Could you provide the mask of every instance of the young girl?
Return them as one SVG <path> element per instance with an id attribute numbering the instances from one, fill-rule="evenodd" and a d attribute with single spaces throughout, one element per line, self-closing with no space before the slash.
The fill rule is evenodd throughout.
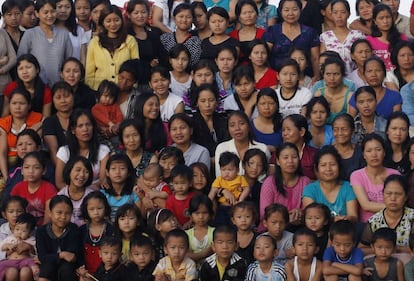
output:
<path id="1" fill-rule="evenodd" d="M 306 70 L 309 65 L 310 60 L 309 58 L 309 54 L 303 49 L 299 47 L 292 47 L 289 53 L 289 57 L 293 59 L 298 63 L 300 71 L 299 76 L 299 86 L 304 87 L 310 90 L 312 89 L 312 79 L 310 76 L 306 75 Z"/>
<path id="2" fill-rule="evenodd" d="M 143 218 L 139 209 L 135 204 L 126 203 L 119 207 L 116 213 L 114 228 L 115 228 L 115 234 L 118 238 L 122 239 L 122 261 L 129 261 L 130 247 L 130 242 L 133 237 L 138 237 L 141 235 L 148 236 L 144 233 L 143 222 Z"/>
<path id="3" fill-rule="evenodd" d="M 83 201 L 81 207 L 81 212 L 80 217 L 84 219 L 87 223 L 80 227 L 80 236 L 81 236 L 85 261 L 85 269 L 92 274 L 97 270 L 101 261 L 99 254 L 99 246 L 102 239 L 104 237 L 113 235 L 114 231 L 113 225 L 108 221 L 111 211 L 111 209 L 104 195 L 99 191 L 93 191 L 86 196 Z"/>
<path id="4" fill-rule="evenodd" d="M 111 215 L 110 217 L 112 222 L 115 222 L 115 215 L 118 209 L 123 205 L 129 203 L 136 204 L 140 209 L 141 205 L 139 198 L 133 190 L 135 184 L 135 180 L 134 171 L 132 164 L 128 156 L 124 154 L 115 154 L 110 157 L 106 165 L 106 172 L 107 180 L 109 188 L 101 190 L 107 199 L 109 204 L 111 208 Z"/>
<path id="5" fill-rule="evenodd" d="M 293 258 L 294 254 L 294 249 L 292 244 L 292 240 L 293 234 L 285 230 L 289 222 L 289 213 L 287 208 L 283 205 L 276 203 L 270 205 L 265 208 L 264 220 L 263 223 L 267 230 L 266 234 L 270 235 L 274 239 L 276 240 L 278 253 L 275 258 L 280 264 L 284 265 L 288 259 Z"/>
<path id="6" fill-rule="evenodd" d="M 64 195 L 70 198 L 72 202 L 73 206 L 73 211 L 72 215 L 71 222 L 79 226 L 85 224 L 81 217 L 81 205 L 85 197 L 94 190 L 90 186 L 92 182 L 93 176 L 92 167 L 89 160 L 81 156 L 78 156 L 68 162 L 65 167 L 63 173 L 66 186 L 57 193 L 60 195 Z"/>
<path id="7" fill-rule="evenodd" d="M 24 181 L 17 184 L 12 190 L 10 194 L 14 196 L 19 196 L 27 199 L 29 203 L 26 209 L 27 212 L 32 214 L 37 220 L 37 225 L 39 226 L 50 221 L 49 204 L 51 198 L 56 195 L 56 188 L 48 182 L 43 180 L 42 176 L 45 170 L 45 161 L 40 152 L 31 152 L 25 155 L 23 160 L 22 173 Z"/>
<path id="8" fill-rule="evenodd" d="M 199 162 L 198 162 L 191 164 L 189 167 L 192 169 L 193 173 L 193 190 L 208 195 L 209 192 L 211 187 L 211 182 L 212 184 L 210 173 L 207 166 L 203 163 Z"/>
<path id="9" fill-rule="evenodd" d="M 232 78 L 233 71 L 237 64 L 237 60 L 238 56 L 237 51 L 234 47 L 227 47 L 223 46 L 225 47 L 220 48 L 217 53 L 215 57 L 215 62 L 217 66 L 218 70 L 215 75 L 215 79 L 219 88 L 220 96 L 217 106 L 217 112 L 222 113 L 225 111 L 224 106 L 224 100 L 229 96 L 233 95 L 235 90 L 233 85 Z"/>
<path id="10" fill-rule="evenodd" d="M 171 70 L 170 73 L 171 78 L 170 87 L 171 93 L 181 97 L 187 92 L 191 85 L 192 80 L 190 74 L 189 75 L 190 61 L 191 55 L 189 51 L 185 45 L 181 44 L 176 44 L 169 52 L 169 62 Z"/>
<path id="11" fill-rule="evenodd" d="M 188 208 L 193 225 L 194 226 L 186 231 L 189 238 L 190 246 L 188 256 L 198 264 L 201 265 L 205 258 L 213 253 L 211 247 L 212 242 L 213 238 L 213 233 L 215 228 L 210 226 L 209 224 L 214 214 L 212 201 L 204 194 L 200 194 L 193 197 L 190 201 L 189 210 Z"/>
<path id="12" fill-rule="evenodd" d="M 233 206 L 231 210 L 231 219 L 232 223 L 236 226 L 237 230 L 237 236 L 238 248 L 236 251 L 237 254 L 243 258 L 248 265 L 254 261 L 253 251 L 256 237 L 256 233 L 252 230 L 258 216 L 255 206 L 252 202 L 246 201 L 242 201 Z"/>
<path id="13" fill-rule="evenodd" d="M 298 281 L 303 280 L 322 281 L 322 262 L 317 259 L 314 255 L 318 249 L 317 240 L 316 234 L 312 231 L 306 228 L 301 228 L 294 233 L 293 240 L 293 245 L 296 254 L 294 258 L 288 261 L 285 266 L 286 271 L 287 275 L 287 281 Z"/>
<path id="14" fill-rule="evenodd" d="M 159 155 L 159 163 L 163 169 L 163 179 L 168 185 L 171 181 L 171 172 L 173 168 L 177 165 L 184 165 L 185 163 L 184 157 L 182 151 L 177 148 L 172 146 L 169 146 L 163 149 L 162 149 Z"/>
<path id="15" fill-rule="evenodd" d="M 164 240 L 167 233 L 171 230 L 178 228 L 178 222 L 176 218 L 172 212 L 168 209 L 160 209 L 151 213 L 148 219 L 148 229 L 152 239 L 155 246 L 155 260 L 157 261 L 165 256 L 164 247 Z"/>
<path id="16" fill-rule="evenodd" d="M 73 208 L 72 204 L 69 198 L 63 195 L 57 195 L 51 199 L 49 207 L 51 222 L 44 225 L 37 229 L 36 234 L 36 246 L 38 258 L 40 262 L 40 266 L 39 281 L 59 280 L 64 281 L 70 281 L 79 279 L 75 271 L 79 270 L 82 271 L 83 267 L 82 243 L 77 226 L 70 222 L 72 214 Z"/>
<path id="17" fill-rule="evenodd" d="M 305 226 L 316 234 L 317 238 L 316 242 L 318 249 L 316 256 L 318 260 L 322 261 L 323 255 L 326 248 L 329 240 L 328 233 L 330 226 L 331 218 L 331 214 L 329 209 L 326 205 L 319 203 L 314 202 L 309 205 L 305 208 L 303 212 L 304 222 Z"/>
<path id="18" fill-rule="evenodd" d="M 170 92 L 171 75 L 169 71 L 165 67 L 157 66 L 153 68 L 152 67 L 149 84 L 152 89 L 157 96 L 159 100 L 160 106 L 160 112 L 161 118 L 164 123 L 168 123 L 170 117 L 176 113 L 180 113 L 184 112 L 184 104 L 182 98 Z"/>
<path id="19" fill-rule="evenodd" d="M 299 79 L 300 69 L 298 63 L 293 59 L 288 58 L 284 60 L 281 64 L 279 74 L 278 72 L 279 77 L 280 87 L 276 91 L 278 97 L 279 103 L 279 110 L 283 118 L 287 116 L 295 113 L 300 114 L 303 107 L 311 98 L 312 94 L 307 88 L 299 86 Z"/>
<path id="20" fill-rule="evenodd" d="M 255 80 L 256 84 L 256 89 L 260 90 L 260 89 L 269 87 L 275 89 L 279 83 L 278 76 L 276 71 L 269 67 L 268 62 L 268 58 L 270 54 L 270 51 L 266 42 L 260 39 L 255 39 L 249 43 L 249 58 L 254 71 Z"/>

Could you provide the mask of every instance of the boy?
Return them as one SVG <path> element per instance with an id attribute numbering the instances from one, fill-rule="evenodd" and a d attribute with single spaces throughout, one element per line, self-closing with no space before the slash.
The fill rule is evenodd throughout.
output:
<path id="1" fill-rule="evenodd" d="M 190 222 L 190 218 L 188 210 L 190 199 L 196 194 L 192 191 L 190 191 L 192 184 L 193 174 L 192 169 L 185 165 L 176 165 L 171 172 L 171 179 L 173 187 L 174 194 L 170 195 L 167 200 L 165 204 L 165 208 L 170 209 L 177 219 L 181 226 L 185 229 L 189 228 L 188 225 Z"/>
<path id="2" fill-rule="evenodd" d="M 412 259 L 405 265 L 404 270 L 405 281 L 406 280 L 414 280 L 414 259 Z M 414 256 L 414 233 L 410 235 L 409 242 L 409 246 L 411 251 L 411 255 Z M 413 4 L 414 6 L 414 1 Z"/>
<path id="3" fill-rule="evenodd" d="M 120 259 L 122 254 L 122 241 L 114 237 L 104 237 L 101 242 L 99 249 L 99 255 L 102 261 L 96 272 L 92 275 L 100 281 L 120 281 L 131 280 L 129 277 L 129 273 L 124 265 L 120 263 Z"/>
<path id="4" fill-rule="evenodd" d="M 347 220 L 340 220 L 333 224 L 330 230 L 331 247 L 326 248 L 323 258 L 323 273 L 325 281 L 342 280 L 344 277 L 351 281 L 361 280 L 361 278 L 363 267 L 363 254 L 361 250 L 355 247 L 355 241 L 356 229 L 354 224 Z"/>
<path id="5" fill-rule="evenodd" d="M 167 256 L 161 259 L 158 263 L 153 273 L 156 281 L 161 280 L 177 280 L 187 281 L 198 280 L 196 266 L 195 262 L 186 256 L 189 248 L 189 240 L 187 235 L 184 230 L 179 229 L 175 229 L 170 231 L 166 234 L 164 246 L 164 250 Z"/>
<path id="6" fill-rule="evenodd" d="M 131 240 L 130 245 L 130 258 L 131 262 L 127 266 L 129 272 L 132 279 L 130 280 L 139 280 L 154 281 L 155 278 L 152 274 L 155 268 L 156 264 L 153 260 L 155 253 L 152 243 L 151 239 L 145 236 L 141 236 L 135 238 Z"/>
<path id="7" fill-rule="evenodd" d="M 247 267 L 245 262 L 235 251 L 237 248 L 237 235 L 236 230 L 227 225 L 223 225 L 218 227 L 214 230 L 213 237 L 212 249 L 215 253 L 208 257 L 207 257 L 200 270 L 199 276 L 201 281 L 219 281 L 217 280 L 235 281 L 244 280 Z"/>
<path id="8" fill-rule="evenodd" d="M 365 259 L 365 267 L 363 272 L 367 277 L 363 279 L 367 281 L 385 280 L 404 281 L 404 274 L 403 265 L 401 261 L 394 257 L 392 255 L 395 249 L 397 236 L 395 231 L 389 228 L 380 228 L 374 232 L 371 244 L 371 249 L 372 247 L 375 256 Z M 412 279 L 405 279 L 408 280 L 414 280 Z"/>

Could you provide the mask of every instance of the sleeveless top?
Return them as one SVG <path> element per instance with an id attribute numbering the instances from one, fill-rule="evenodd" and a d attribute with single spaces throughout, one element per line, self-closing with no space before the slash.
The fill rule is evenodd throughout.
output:
<path id="1" fill-rule="evenodd" d="M 366 267 L 368 267 L 373 268 L 372 275 L 370 276 L 368 280 L 384 281 L 397 280 L 398 280 L 397 267 L 397 258 L 391 257 L 389 259 L 389 266 L 387 274 L 383 277 L 382 278 L 378 276 L 374 261 L 375 261 L 375 256 L 365 260 Z"/>
<path id="2" fill-rule="evenodd" d="M 153 153 L 149 152 L 144 150 L 139 164 L 135 167 L 135 175 L 137 178 L 143 174 L 145 169 L 150 163 L 151 158 L 153 157 Z"/>
<path id="3" fill-rule="evenodd" d="M 295 281 L 300 281 L 300 277 L 298 265 L 297 256 L 295 256 L 294 259 L 294 265 L 293 272 L 295 279 Z M 316 267 L 317 261 L 316 257 L 313 257 L 310 274 L 308 281 L 312 281 L 314 277 L 316 271 Z"/>
<path id="4" fill-rule="evenodd" d="M 344 99 L 343 105 L 340 111 L 336 112 L 332 112 L 332 110 L 326 121 L 327 124 L 332 124 L 333 121 L 336 116 L 339 115 L 343 113 L 347 113 L 348 101 L 348 96 L 351 92 L 352 93 L 350 89 L 348 87 L 347 90 L 345 94 Z M 325 87 L 321 88 L 320 87 L 321 96 L 325 97 L 325 91 L 324 93 Z"/>

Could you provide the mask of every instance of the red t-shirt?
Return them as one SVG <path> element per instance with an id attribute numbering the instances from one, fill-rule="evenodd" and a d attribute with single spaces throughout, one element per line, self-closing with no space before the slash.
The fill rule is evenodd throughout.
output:
<path id="1" fill-rule="evenodd" d="M 49 85 L 45 85 L 43 99 L 43 106 L 52 102 L 52 96 L 51 89 L 47 86 Z M 13 81 L 6 85 L 6 86 L 4 90 L 4 95 L 9 98 L 10 95 L 12 91 L 16 89 L 18 85 L 17 82 L 18 81 Z"/>
<path id="2" fill-rule="evenodd" d="M 26 180 L 15 185 L 10 194 L 14 196 L 19 196 L 26 199 L 28 201 L 28 205 L 26 211 L 34 216 L 38 220 L 37 225 L 39 226 L 43 224 L 44 214 L 45 214 L 46 202 L 56 195 L 57 191 L 55 187 L 50 183 L 46 181 L 42 181 L 38 189 L 34 193 L 30 193 L 28 189 L 28 183 Z"/>
<path id="3" fill-rule="evenodd" d="M 412 1 L 410 12 L 411 15 L 414 15 L 414 1 Z"/>
<path id="4" fill-rule="evenodd" d="M 278 85 L 279 81 L 278 80 L 277 72 L 271 68 L 269 67 L 264 74 L 256 84 L 256 89 L 261 89 L 274 86 L 274 85 Z"/>
<path id="5" fill-rule="evenodd" d="M 184 200 L 177 200 L 174 194 L 170 195 L 167 200 L 165 205 L 165 209 L 166 208 L 172 211 L 172 212 L 175 216 L 180 224 L 183 225 L 190 220 L 190 215 L 188 211 L 189 205 L 191 199 L 195 194 L 194 192 L 190 192 Z"/>

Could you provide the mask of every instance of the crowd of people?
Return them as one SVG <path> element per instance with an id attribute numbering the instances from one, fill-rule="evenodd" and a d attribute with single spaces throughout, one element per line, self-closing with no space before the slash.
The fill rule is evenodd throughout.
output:
<path id="1" fill-rule="evenodd" d="M 152 280 L 156 281 L 231 280 L 260 281 L 414 280 L 414 139 L 409 138 L 414 119 L 414 0 L 411 9 L 411 19 L 399 13 L 400 0 L 356 0 L 357 19 L 349 23 L 351 8 L 347 0 L 280 0 L 277 8 L 263 0 L 153 0 L 131 0 L 118 7 L 105 0 L 5 0 L 0 8 L 4 26 L 0 29 L 0 168 L 1 177 L 0 281 L 83 281 Z"/>

